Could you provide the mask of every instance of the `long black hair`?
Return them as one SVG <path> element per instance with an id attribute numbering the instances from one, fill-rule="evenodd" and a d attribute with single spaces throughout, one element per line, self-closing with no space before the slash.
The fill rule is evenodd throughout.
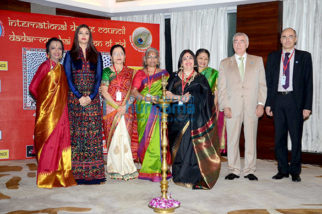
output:
<path id="1" fill-rule="evenodd" d="M 71 49 L 70 52 L 72 60 L 74 61 L 78 60 L 79 56 L 80 49 L 78 37 L 78 34 L 81 28 L 87 28 L 89 32 L 89 39 L 86 51 L 86 59 L 92 63 L 95 64 L 97 63 L 98 53 L 98 52 L 93 43 L 93 40 L 91 31 L 88 25 L 84 24 L 82 24 L 78 26 L 75 32 L 73 44 Z"/>
<path id="2" fill-rule="evenodd" d="M 182 51 L 179 57 L 178 66 L 178 71 L 180 71 L 183 59 L 182 59 L 185 54 L 188 53 L 191 55 L 192 55 L 192 56 L 194 60 L 194 69 L 197 73 L 198 71 L 198 65 L 196 57 L 194 53 L 189 49 L 186 49 Z"/>

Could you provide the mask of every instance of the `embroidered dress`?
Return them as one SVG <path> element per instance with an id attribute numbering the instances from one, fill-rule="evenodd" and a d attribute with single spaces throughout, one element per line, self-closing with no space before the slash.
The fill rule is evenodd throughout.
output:
<path id="1" fill-rule="evenodd" d="M 218 112 L 217 121 L 218 133 L 220 148 L 220 152 L 225 154 L 227 151 L 227 134 L 225 126 L 225 119 L 223 110 Z M 207 67 L 200 73 L 203 74 L 205 76 L 208 81 L 210 87 L 213 93 L 217 90 L 217 84 L 218 76 L 219 72 L 213 68 Z"/>
<path id="2" fill-rule="evenodd" d="M 106 138 L 108 151 L 107 160 L 107 166 L 106 170 L 112 179 L 119 179 L 126 180 L 133 179 L 138 177 L 137 169 L 134 164 L 131 148 L 131 138 L 135 142 L 137 142 L 137 136 L 135 116 L 135 112 L 133 106 L 127 105 L 127 110 L 124 115 L 120 115 L 115 107 L 106 100 L 105 109 L 106 113 L 103 118 L 104 124 L 104 130 Z M 119 105 L 126 105 L 130 95 L 133 73 L 134 72 L 131 68 L 124 67 L 122 71 L 116 75 L 110 68 L 105 68 L 103 72 L 102 85 L 106 85 L 108 88 L 108 92 L 116 103 Z M 121 97 L 120 102 L 116 100 L 117 93 L 121 93 Z"/>
<path id="3" fill-rule="evenodd" d="M 68 104 L 71 135 L 72 157 L 72 162 L 73 174 L 78 184 L 98 184 L 105 181 L 105 175 L 103 154 L 102 133 L 102 111 L 98 94 L 98 90 L 101 81 L 102 67 L 102 60 L 99 53 L 97 64 L 94 65 L 85 59 L 81 50 L 80 52 L 80 58 L 76 61 L 72 60 L 69 52 L 65 55 L 64 65 L 70 89 L 68 96 Z M 90 104 L 84 107 L 80 105 L 79 100 L 83 96 L 89 96 L 92 100 Z"/>
<path id="4" fill-rule="evenodd" d="M 67 102 L 68 87 L 65 73 L 63 68 L 60 63 L 55 64 L 49 60 L 47 60 L 40 65 L 29 87 L 30 92 L 36 100 L 36 118 L 34 136 L 34 141 L 36 154 L 36 158 L 38 162 L 37 173 L 37 185 L 41 188 L 64 187 L 76 185 L 71 169 L 71 152 L 70 137 Z"/>
<path id="5" fill-rule="evenodd" d="M 215 120 L 216 117 L 214 105 L 214 98 L 206 78 L 203 75 L 196 73 L 190 79 L 182 91 L 182 81 L 176 72 L 169 78 L 167 88 L 171 92 L 176 95 L 181 95 L 189 92 L 191 95 L 189 102 L 181 104 L 175 103 L 171 103 L 168 118 L 168 134 L 172 157 L 173 162 L 172 167 L 172 174 L 174 183 L 192 188 L 200 189 L 211 189 L 215 184 L 219 176 L 221 161 L 220 163 L 219 147 L 217 131 Z"/>
<path id="6" fill-rule="evenodd" d="M 136 109 L 138 125 L 139 144 L 138 155 L 139 161 L 142 165 L 139 174 L 139 178 L 153 181 L 158 182 L 162 179 L 161 174 L 161 165 L 162 161 L 161 154 L 161 117 L 160 106 L 149 103 L 144 100 L 137 100 L 136 105 Z M 144 96 L 149 95 L 162 97 L 162 88 L 161 84 L 162 76 L 169 76 L 168 72 L 164 70 L 149 77 L 151 82 L 151 87 L 149 90 L 149 81 L 147 76 L 143 70 L 139 70 L 136 74 L 133 81 L 132 87 L 135 88 Z M 170 152 L 168 156 L 169 164 L 170 162 Z M 168 174 L 168 179 L 172 175 Z"/>

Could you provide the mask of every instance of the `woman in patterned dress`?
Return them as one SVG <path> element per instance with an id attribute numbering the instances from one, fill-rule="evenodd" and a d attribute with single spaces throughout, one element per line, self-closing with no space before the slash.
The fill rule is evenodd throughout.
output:
<path id="1" fill-rule="evenodd" d="M 106 171 L 112 179 L 130 180 L 131 179 L 137 178 L 138 174 L 137 169 L 134 164 L 131 148 L 131 141 L 137 139 L 137 135 L 135 123 L 135 114 L 133 106 L 130 100 L 130 94 L 132 82 L 134 74 L 133 70 L 124 65 L 125 61 L 125 51 L 122 45 L 114 45 L 110 51 L 113 66 L 104 69 L 102 78 L 101 91 L 103 97 L 106 104 L 105 107 L 106 114 L 103 119 L 104 123 L 104 129 L 108 150 Z"/>
<path id="2" fill-rule="evenodd" d="M 57 38 L 50 38 L 46 44 L 46 52 L 48 56 L 48 59 L 40 65 L 30 84 L 29 89 L 31 94 L 36 101 L 36 118 L 34 134 L 34 141 L 36 154 L 36 158 L 38 163 L 37 172 L 37 185 L 41 188 L 64 187 L 76 185 L 71 169 L 71 152 L 70 135 L 67 105 L 68 87 L 67 81 L 63 66 L 58 62 L 61 60 L 63 52 L 63 42 Z"/>
<path id="3" fill-rule="evenodd" d="M 206 49 L 200 48 L 202 49 L 197 50 L 196 55 L 198 66 L 199 73 L 203 74 L 206 78 L 207 79 L 212 92 L 215 96 L 215 100 L 214 100 L 216 108 L 217 121 L 218 133 L 220 148 L 220 153 L 222 154 L 226 154 L 227 148 L 227 134 L 225 126 L 224 116 L 224 112 L 223 111 L 219 111 L 218 104 L 218 97 L 217 84 L 218 76 L 219 72 L 215 69 L 208 67 L 208 65 L 210 58 L 210 54 L 208 50 Z"/>
<path id="4" fill-rule="evenodd" d="M 138 157 L 139 161 L 142 165 L 139 174 L 139 179 L 143 179 L 158 182 L 162 179 L 161 174 L 161 166 L 162 162 L 161 155 L 161 116 L 160 107 L 157 103 L 158 98 L 162 96 L 162 88 L 161 83 L 163 75 L 167 79 L 169 75 L 167 71 L 159 69 L 159 52 L 153 48 L 148 48 L 144 57 L 144 69 L 138 71 L 134 78 L 132 86 L 132 93 L 137 100 L 136 105 L 136 109 L 138 125 L 139 144 L 138 153 Z M 170 163 L 170 152 L 168 158 Z M 171 173 L 168 173 L 168 177 L 170 177 Z"/>
<path id="5" fill-rule="evenodd" d="M 93 44 L 92 34 L 88 26 L 83 24 L 76 29 L 73 44 L 71 50 L 67 52 L 64 61 L 64 65 L 69 87 L 68 102 L 71 136 L 72 158 L 72 168 L 74 177 L 78 184 L 99 184 L 106 181 L 105 175 L 103 155 L 102 134 L 102 111 L 98 94 L 98 90 L 100 85 L 102 73 L 102 57 Z"/>

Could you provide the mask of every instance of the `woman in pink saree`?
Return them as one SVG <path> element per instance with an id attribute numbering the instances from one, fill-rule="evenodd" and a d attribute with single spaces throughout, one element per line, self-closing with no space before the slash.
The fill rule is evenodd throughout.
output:
<path id="1" fill-rule="evenodd" d="M 217 114 L 217 121 L 218 133 L 220 148 L 220 153 L 222 154 L 226 154 L 227 150 L 227 134 L 225 126 L 224 112 L 222 111 L 218 111 L 218 101 L 217 84 L 218 76 L 219 72 L 211 67 L 207 67 L 210 59 L 210 54 L 208 50 L 206 49 L 200 49 L 196 51 L 196 56 L 198 64 L 199 73 L 203 74 L 206 78 L 212 91 L 212 92 L 215 96 L 215 104 L 217 111 L 216 116 Z"/>

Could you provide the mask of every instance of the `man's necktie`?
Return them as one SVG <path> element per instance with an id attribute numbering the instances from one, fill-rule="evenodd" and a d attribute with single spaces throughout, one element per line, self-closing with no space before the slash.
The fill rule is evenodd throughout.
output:
<path id="1" fill-rule="evenodd" d="M 289 72 L 290 62 L 288 65 L 287 63 L 289 59 L 289 54 L 291 53 L 285 53 L 285 58 L 283 63 L 284 65 L 285 68 L 286 66 L 286 70 L 284 71 L 285 79 L 285 84 L 283 86 L 284 89 L 287 89 L 289 86 L 289 82 L 290 76 Z"/>
<path id="2" fill-rule="evenodd" d="M 239 65 L 239 70 L 242 81 L 243 81 L 244 77 L 244 57 L 239 57 L 239 58 L 241 61 Z"/>

